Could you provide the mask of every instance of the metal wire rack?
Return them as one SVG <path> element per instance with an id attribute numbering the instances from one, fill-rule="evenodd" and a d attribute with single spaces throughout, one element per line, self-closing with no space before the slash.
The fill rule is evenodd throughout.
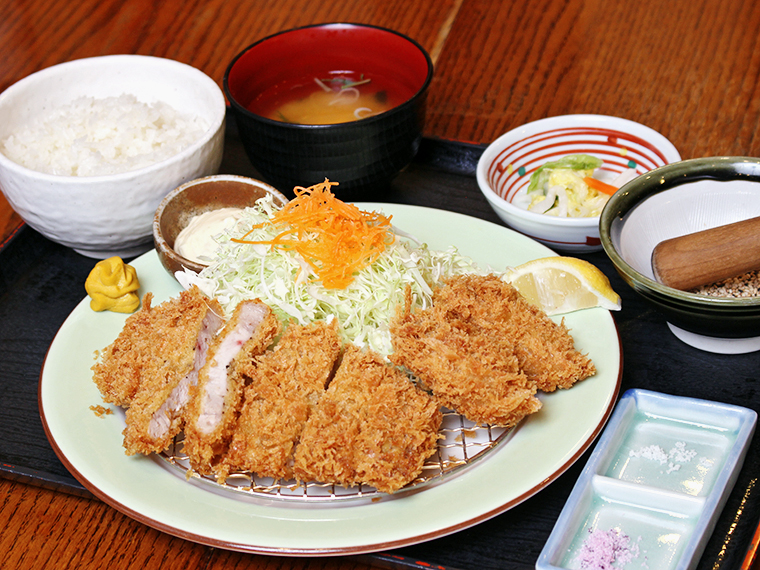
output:
<path id="1" fill-rule="evenodd" d="M 170 447 L 158 455 L 159 459 L 189 480 L 210 486 L 212 490 L 239 497 L 283 501 L 290 507 L 294 503 L 315 504 L 341 504 L 364 500 L 373 501 L 389 496 L 365 484 L 348 488 L 332 484 L 309 482 L 283 481 L 260 477 L 250 472 L 232 472 L 225 483 L 218 483 L 213 476 L 200 475 L 191 468 L 187 457 L 182 451 L 182 435 L 176 438 Z M 439 431 L 440 437 L 437 451 L 425 462 L 421 474 L 401 490 L 394 493 L 394 497 L 421 490 L 458 474 L 507 440 L 512 429 L 475 424 L 454 411 L 443 409 L 443 420 Z"/>

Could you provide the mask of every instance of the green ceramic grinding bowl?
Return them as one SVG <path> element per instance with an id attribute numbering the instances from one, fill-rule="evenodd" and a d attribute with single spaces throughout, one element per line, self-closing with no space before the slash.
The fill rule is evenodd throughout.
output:
<path id="1" fill-rule="evenodd" d="M 680 161 L 653 170 L 626 184 L 609 200 L 600 217 L 600 236 L 604 250 L 625 282 L 662 314 L 673 332 L 684 341 L 705 350 L 726 353 L 749 352 L 760 349 L 760 297 L 723 298 L 685 292 L 664 285 L 655 281 L 651 265 L 651 252 L 658 243 L 666 239 L 742 220 L 760 215 L 760 159 L 748 157 L 712 157 Z"/>

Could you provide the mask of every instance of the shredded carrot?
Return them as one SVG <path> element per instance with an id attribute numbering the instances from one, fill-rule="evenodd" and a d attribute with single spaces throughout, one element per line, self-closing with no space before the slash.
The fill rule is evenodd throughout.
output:
<path id="1" fill-rule="evenodd" d="M 616 187 L 599 180 L 592 177 L 584 177 L 584 182 L 590 187 L 600 192 L 611 195 L 615 193 L 619 189 Z"/>
<path id="2" fill-rule="evenodd" d="M 326 179 L 323 183 L 306 188 L 297 186 L 294 191 L 297 196 L 272 216 L 268 223 L 255 225 L 243 238 L 232 238 L 235 243 L 266 244 L 276 248 L 295 251 L 308 263 L 325 288 L 332 289 L 343 289 L 353 281 L 357 272 L 374 262 L 395 239 L 390 222 L 391 218 L 375 212 L 366 212 L 351 204 L 347 204 L 334 196 L 330 188 L 339 184 Z M 280 232 L 272 240 L 254 241 L 246 239 L 254 230 L 270 223 Z"/>

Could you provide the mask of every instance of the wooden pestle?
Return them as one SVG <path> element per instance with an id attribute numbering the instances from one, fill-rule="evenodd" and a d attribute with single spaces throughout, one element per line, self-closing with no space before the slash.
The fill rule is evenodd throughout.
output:
<path id="1" fill-rule="evenodd" d="M 660 243 L 654 248 L 651 259 L 655 278 L 663 284 L 676 289 L 687 291 L 755 270 L 760 269 L 760 216 L 738 222 L 666 240 Z"/>

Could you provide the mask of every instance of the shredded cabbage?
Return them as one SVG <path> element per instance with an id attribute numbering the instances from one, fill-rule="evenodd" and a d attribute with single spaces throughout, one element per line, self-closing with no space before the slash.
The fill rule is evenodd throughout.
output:
<path id="1" fill-rule="evenodd" d="M 215 260 L 199 274 L 186 270 L 177 274 L 178 280 L 186 287 L 195 284 L 210 297 L 216 297 L 228 315 L 241 300 L 257 298 L 268 304 L 285 325 L 291 320 L 301 324 L 337 318 L 344 341 L 370 348 L 384 356 L 392 352 L 389 326 L 398 306 L 403 306 L 406 286 L 411 285 L 412 308 L 430 307 L 434 287 L 448 277 L 468 273 L 483 273 L 473 261 L 452 247 L 445 251 L 434 251 L 405 237 L 409 235 L 394 229 L 397 238 L 375 262 L 358 272 L 353 282 L 343 289 L 327 289 L 317 280 L 309 265 L 296 253 L 266 245 L 237 243 L 230 240 L 244 235 L 255 225 L 267 222 L 278 208 L 268 196 L 259 200 L 255 206 L 244 210 L 237 226 L 215 238 L 219 244 Z M 276 232 L 272 224 L 266 224 L 246 236 L 249 241 L 264 241 L 272 239 Z"/>

